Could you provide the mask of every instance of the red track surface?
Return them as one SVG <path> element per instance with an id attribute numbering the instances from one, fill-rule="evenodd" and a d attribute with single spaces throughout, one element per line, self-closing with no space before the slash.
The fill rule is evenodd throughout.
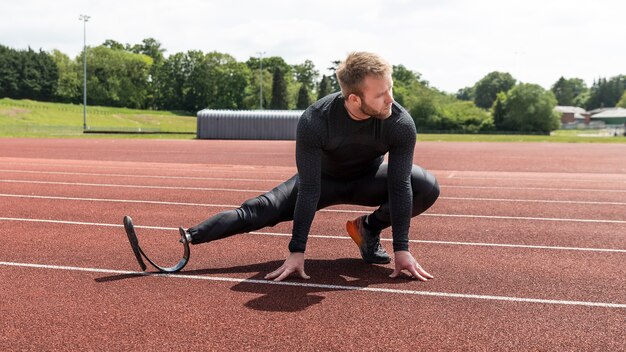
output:
<path id="1" fill-rule="evenodd" d="M 132 214 L 145 249 L 161 260 L 176 261 L 180 248 L 176 241 L 177 226 L 188 226 L 270 188 L 294 173 L 293 143 L 261 141 L 195 141 L 0 139 L 0 298 L 0 350 L 439 350 L 581 350 L 614 351 L 626 349 L 626 154 L 622 145 L 479 143 L 417 143 L 415 161 L 435 173 L 443 190 L 439 201 L 428 212 L 412 221 L 412 252 L 435 279 L 427 282 L 388 278 L 392 265 L 366 265 L 359 259 L 358 250 L 344 232 L 344 223 L 369 209 L 341 205 L 318 213 L 309 238 L 306 267 L 310 280 L 291 279 L 279 286 L 263 280 L 264 274 L 277 268 L 286 257 L 291 223 L 192 248 L 191 261 L 179 276 L 147 275 L 139 273 L 120 223 L 124 214 Z M 384 232 L 385 246 L 390 250 L 389 232 Z"/>

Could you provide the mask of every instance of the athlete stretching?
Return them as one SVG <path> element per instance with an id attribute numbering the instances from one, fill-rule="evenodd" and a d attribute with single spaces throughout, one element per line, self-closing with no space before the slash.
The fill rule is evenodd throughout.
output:
<path id="1" fill-rule="evenodd" d="M 308 235 L 316 210 L 336 204 L 352 204 L 379 207 L 371 214 L 347 222 L 347 232 L 359 247 L 363 259 L 369 263 L 388 263 L 392 260 L 380 243 L 380 231 L 392 226 L 395 269 L 390 276 L 395 277 L 405 269 L 415 278 L 424 281 L 432 277 L 417 262 L 408 250 L 410 218 L 427 210 L 439 197 L 439 187 L 436 180 L 430 173 L 412 163 L 417 130 L 410 115 L 392 97 L 392 67 L 378 55 L 362 52 L 350 53 L 336 71 L 342 92 L 329 95 L 316 102 L 303 113 L 297 128 L 296 149 L 297 174 L 267 193 L 246 201 L 238 209 L 222 212 L 189 229 L 185 233 L 188 241 L 193 244 L 208 242 L 274 225 L 283 221 L 293 220 L 292 238 L 289 244 L 290 254 L 280 268 L 266 275 L 266 279 L 282 280 L 296 271 L 304 279 L 309 279 L 304 269 L 304 255 Z M 389 153 L 388 164 L 383 162 L 385 153 Z"/>

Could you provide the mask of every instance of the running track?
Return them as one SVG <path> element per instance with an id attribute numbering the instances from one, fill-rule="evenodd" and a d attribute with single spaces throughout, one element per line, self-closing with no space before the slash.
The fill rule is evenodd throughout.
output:
<path id="1" fill-rule="evenodd" d="M 121 226 L 122 215 L 131 213 L 147 251 L 160 260 L 176 261 L 180 249 L 176 241 L 177 226 L 188 226 L 270 188 L 295 172 L 292 141 L 187 141 L 88 139 L 0 139 L 0 350 L 319 350 L 361 351 L 366 350 L 471 350 L 482 351 L 551 350 L 617 351 L 626 349 L 626 159 L 623 145 L 528 143 L 417 143 L 415 161 L 437 175 L 442 191 L 440 200 L 428 212 L 412 221 L 411 249 L 423 266 L 437 278 L 427 282 L 388 278 L 392 265 L 366 265 L 359 259 L 358 250 L 344 232 L 344 222 L 366 212 L 367 208 L 339 206 L 317 213 L 311 232 L 305 266 L 311 280 L 291 279 L 281 285 L 265 281 L 262 276 L 278 267 L 286 257 L 290 223 L 192 248 L 190 264 L 178 275 L 154 275 L 139 272 Z M 390 233 L 383 233 L 385 247 L 391 249 Z"/>

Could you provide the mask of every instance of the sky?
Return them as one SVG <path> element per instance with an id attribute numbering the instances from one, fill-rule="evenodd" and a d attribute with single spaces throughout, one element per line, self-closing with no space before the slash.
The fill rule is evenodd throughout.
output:
<path id="1" fill-rule="evenodd" d="M 105 0 L 15 0 L 4 1 L 0 9 L 0 44 L 16 49 L 52 50 L 57 49 L 73 58 L 80 54 L 83 46 L 83 24 L 78 15 L 85 14 L 91 17 L 86 24 L 86 41 L 88 46 L 98 46 L 109 38 L 122 43 L 139 44 L 144 38 L 154 38 L 160 42 L 168 55 L 190 50 L 215 51 L 229 54 L 239 61 L 245 61 L 261 52 L 266 56 L 280 56 L 289 64 L 301 64 L 307 59 L 313 61 L 320 74 L 327 74 L 332 61 L 341 60 L 351 51 L 370 51 L 378 53 L 394 65 L 402 65 L 420 74 L 431 86 L 450 93 L 473 84 L 492 71 L 510 72 L 519 82 L 539 84 L 548 90 L 562 75 L 566 78 L 582 78 L 589 86 L 599 77 L 609 78 L 626 72 L 626 0 L 571 1 L 567 0 L 326 0 L 305 1 L 271 0 Z"/>

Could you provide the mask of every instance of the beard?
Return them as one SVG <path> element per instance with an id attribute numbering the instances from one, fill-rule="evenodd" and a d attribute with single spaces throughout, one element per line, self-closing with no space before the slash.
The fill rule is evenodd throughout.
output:
<path id="1" fill-rule="evenodd" d="M 386 119 L 391 116 L 392 112 L 392 108 L 391 104 L 387 109 L 387 107 L 380 110 L 375 109 L 370 106 L 362 99 L 362 103 L 359 109 L 362 113 L 375 118 L 383 120 Z"/>

